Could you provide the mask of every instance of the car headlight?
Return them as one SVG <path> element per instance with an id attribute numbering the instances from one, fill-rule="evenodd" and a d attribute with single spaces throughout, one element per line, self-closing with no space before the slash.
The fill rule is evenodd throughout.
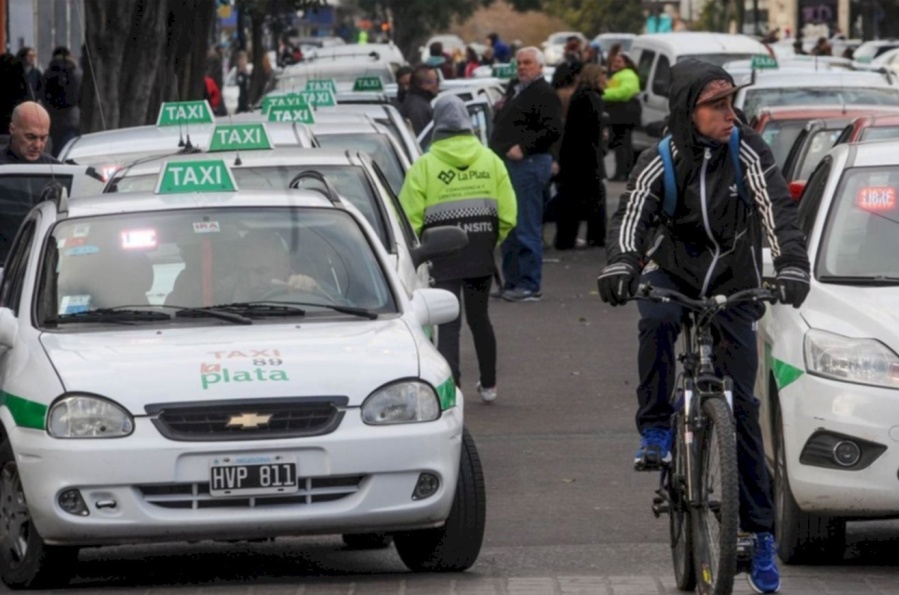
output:
<path id="1" fill-rule="evenodd" d="M 74 395 L 61 398 L 50 408 L 48 420 L 48 431 L 51 436 L 58 438 L 113 438 L 127 436 L 133 432 L 134 424 L 132 415 L 120 406 L 104 398 L 88 395 Z"/>
<path id="2" fill-rule="evenodd" d="M 383 387 L 368 397 L 362 407 L 362 417 L 365 424 L 380 425 L 425 422 L 437 419 L 440 414 L 440 406 L 437 394 L 433 387 L 420 381 L 404 381 Z"/>
<path id="3" fill-rule="evenodd" d="M 811 330 L 805 335 L 804 346 L 806 366 L 809 373 L 847 382 L 899 389 L 899 357 L 885 345 L 875 339 L 855 339 L 819 330 Z"/>

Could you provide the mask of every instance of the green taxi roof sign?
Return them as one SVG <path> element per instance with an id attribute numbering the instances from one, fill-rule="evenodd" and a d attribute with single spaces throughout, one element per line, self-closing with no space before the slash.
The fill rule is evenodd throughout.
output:
<path id="1" fill-rule="evenodd" d="M 337 105 L 335 94 L 332 90 L 325 89 L 323 90 L 307 90 L 300 93 L 309 105 L 316 107 L 332 107 Z"/>
<path id="2" fill-rule="evenodd" d="M 760 54 L 752 56 L 751 65 L 751 69 L 777 69 L 778 67 L 777 59 L 772 56 L 764 54 Z"/>
<path id="3" fill-rule="evenodd" d="M 379 76 L 365 76 L 355 79 L 353 91 L 383 91 L 383 84 Z"/>
<path id="4" fill-rule="evenodd" d="M 270 108 L 275 106 L 280 107 L 308 107 L 308 103 L 302 93 L 298 92 L 291 92 L 279 95 L 268 95 L 263 99 L 262 110 L 263 114 L 268 113 Z"/>
<path id="5" fill-rule="evenodd" d="M 236 183 L 230 170 L 223 159 L 214 160 L 180 161 L 164 163 L 158 179 L 156 191 L 157 194 L 172 194 L 202 192 L 233 192 L 237 190 Z"/>
<path id="6" fill-rule="evenodd" d="M 157 126 L 169 126 L 199 124 L 209 124 L 214 122 L 214 116 L 208 101 L 204 100 L 198 100 L 196 101 L 168 102 L 164 102 L 160 108 L 157 120 Z"/>
<path id="7" fill-rule="evenodd" d="M 308 91 L 330 91 L 335 95 L 337 91 L 336 83 L 334 79 L 307 79 L 305 90 Z"/>
<path id="8" fill-rule="evenodd" d="M 497 64 L 492 67 L 493 77 L 509 79 L 517 77 L 517 65 L 514 59 L 510 63 L 504 64 Z"/>
<path id="9" fill-rule="evenodd" d="M 271 149 L 273 145 L 265 127 L 262 123 L 249 123 L 247 124 L 236 124 L 218 125 L 213 129 L 212 137 L 208 151 L 213 152 L 243 150 L 260 150 Z"/>
<path id="10" fill-rule="evenodd" d="M 268 121 L 273 122 L 298 122 L 306 124 L 314 124 L 315 119 L 311 108 L 307 106 L 299 107 L 286 105 L 282 106 L 272 105 L 268 111 Z"/>

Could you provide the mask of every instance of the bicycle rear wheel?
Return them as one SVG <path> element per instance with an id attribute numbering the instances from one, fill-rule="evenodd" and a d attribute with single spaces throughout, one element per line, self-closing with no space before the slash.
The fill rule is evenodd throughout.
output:
<path id="1" fill-rule="evenodd" d="M 696 578 L 693 551 L 693 530 L 691 522 L 691 511 L 686 492 L 685 446 L 684 442 L 683 417 L 679 415 L 675 430 L 676 437 L 672 446 L 672 462 L 668 471 L 667 486 L 668 495 L 670 540 L 676 585 L 681 591 L 693 591 L 696 586 Z"/>
<path id="2" fill-rule="evenodd" d="M 736 550 L 739 521 L 739 503 L 735 432 L 732 414 L 724 398 L 703 399 L 702 408 L 705 423 L 695 437 L 699 446 L 700 460 L 698 493 L 700 505 L 692 511 L 694 553 L 698 592 L 707 595 L 722 595 L 731 594 L 736 570 Z"/>

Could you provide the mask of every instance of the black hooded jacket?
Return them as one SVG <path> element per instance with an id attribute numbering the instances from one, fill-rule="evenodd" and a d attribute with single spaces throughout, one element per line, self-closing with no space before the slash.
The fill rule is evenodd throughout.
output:
<path id="1" fill-rule="evenodd" d="M 650 261 L 696 290 L 697 295 L 724 294 L 760 285 L 762 276 L 761 246 L 764 232 L 777 272 L 790 265 L 809 271 L 805 238 L 797 224 L 796 207 L 768 146 L 754 130 L 737 122 L 741 130 L 740 157 L 745 185 L 754 203 L 751 207 L 738 195 L 734 168 L 727 146 L 699 135 L 694 126 L 692 116 L 699 95 L 709 82 L 722 79 L 734 82 L 725 70 L 712 64 L 689 58 L 672 67 L 669 97 L 669 122 L 678 189 L 678 203 L 673 217 L 669 221 L 663 213 L 664 167 L 656 145 L 642 152 L 610 224 L 607 246 L 609 263 L 626 262 L 636 266 Z"/>

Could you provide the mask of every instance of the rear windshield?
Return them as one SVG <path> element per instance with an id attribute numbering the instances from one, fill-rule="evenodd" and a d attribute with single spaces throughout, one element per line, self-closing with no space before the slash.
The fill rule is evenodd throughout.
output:
<path id="1" fill-rule="evenodd" d="M 890 140 L 899 138 L 899 126 L 884 126 L 880 127 L 871 127 L 864 129 L 860 137 L 859 141 Z"/>
<path id="2" fill-rule="evenodd" d="M 777 165 L 781 168 L 783 167 L 790 150 L 799 134 L 807 123 L 807 120 L 786 120 L 782 121 L 774 120 L 769 120 L 766 125 L 761 131 L 762 138 L 767 142 L 771 149 Z"/>
<path id="3" fill-rule="evenodd" d="M 825 129 L 814 132 L 808 142 L 808 148 L 804 156 L 801 166 L 798 170 L 798 174 L 793 178 L 797 180 L 807 180 L 816 166 L 832 147 L 835 141 L 841 134 L 843 127 L 833 129 Z"/>
<path id="4" fill-rule="evenodd" d="M 862 105 L 899 105 L 899 89 L 885 87 L 881 88 L 847 87 L 794 87 L 792 88 L 766 88 L 746 89 L 744 101 L 741 107 L 748 118 L 754 117 L 761 107 L 796 105 L 831 105 L 835 104 Z"/>

